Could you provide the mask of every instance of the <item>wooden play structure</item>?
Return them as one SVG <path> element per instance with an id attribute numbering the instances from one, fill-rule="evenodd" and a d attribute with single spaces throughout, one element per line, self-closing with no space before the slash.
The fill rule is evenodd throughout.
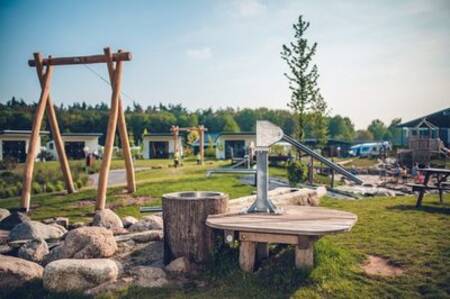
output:
<path id="1" fill-rule="evenodd" d="M 179 148 L 178 141 L 179 133 L 183 131 L 186 132 L 196 131 L 199 135 L 199 141 L 200 161 L 202 165 L 204 162 L 204 142 L 205 144 L 204 135 L 205 131 L 209 130 L 202 125 L 201 125 L 197 127 L 189 127 L 181 128 L 178 126 L 173 126 L 171 127 L 171 131 L 173 135 L 174 143 L 174 154 L 179 152 Z"/>
<path id="2" fill-rule="evenodd" d="M 96 209 L 100 210 L 105 208 L 107 187 L 113 147 L 116 130 L 117 126 L 122 143 L 127 175 L 127 186 L 128 192 L 132 192 L 136 191 L 134 170 L 133 165 L 121 96 L 120 97 L 123 62 L 131 60 L 131 53 L 119 51 L 113 54 L 109 48 L 105 48 L 103 55 L 82 56 L 72 57 L 64 57 L 54 58 L 50 56 L 46 59 L 39 53 L 34 53 L 34 59 L 28 61 L 29 66 L 36 67 L 36 69 L 42 90 L 39 99 L 33 121 L 32 130 L 26 161 L 24 172 L 24 178 L 21 202 L 22 208 L 27 211 L 30 209 L 30 198 L 33 172 L 35 159 L 38 152 L 38 142 L 39 134 L 45 110 L 46 110 L 64 178 L 68 193 L 73 193 L 75 190 L 69 166 L 57 120 L 53 104 L 50 95 L 50 89 L 53 70 L 54 66 L 103 63 L 107 64 L 110 82 L 112 89 L 111 105 L 103 156 L 99 177 L 99 181 L 97 190 Z"/>

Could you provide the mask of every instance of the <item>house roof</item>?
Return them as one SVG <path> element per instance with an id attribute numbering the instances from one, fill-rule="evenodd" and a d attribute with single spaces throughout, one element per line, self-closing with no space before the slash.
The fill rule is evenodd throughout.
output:
<path id="1" fill-rule="evenodd" d="M 103 135 L 102 133 L 88 132 L 90 133 L 74 132 L 69 132 L 67 133 L 63 133 L 60 135 L 65 136 L 98 136 L 98 137 Z"/>
<path id="2" fill-rule="evenodd" d="M 4 130 L 0 130 L 0 135 L 31 135 L 32 130 L 11 130 L 8 129 Z M 40 131 L 40 135 L 49 135 L 49 131 Z"/>
<path id="3" fill-rule="evenodd" d="M 217 138 L 221 136 L 256 136 L 256 132 L 246 131 L 248 132 L 243 131 L 245 132 L 222 132 L 218 134 Z"/>
<path id="4" fill-rule="evenodd" d="M 444 109 L 431 114 L 420 117 L 410 121 L 399 124 L 397 127 L 402 127 L 413 128 L 420 124 L 424 119 L 433 125 L 440 128 L 449 128 L 450 126 L 450 107 L 445 109 Z"/>
<path id="5" fill-rule="evenodd" d="M 351 142 L 342 140 L 333 138 L 328 138 L 327 140 L 327 144 L 337 144 L 346 145 L 350 145 L 353 143 Z M 306 138 L 304 141 L 305 144 L 315 144 L 317 141 L 317 139 L 315 138 Z"/>
<path id="6" fill-rule="evenodd" d="M 172 136 L 174 135 L 170 132 L 154 132 L 150 133 L 144 134 L 144 137 L 153 136 Z"/>

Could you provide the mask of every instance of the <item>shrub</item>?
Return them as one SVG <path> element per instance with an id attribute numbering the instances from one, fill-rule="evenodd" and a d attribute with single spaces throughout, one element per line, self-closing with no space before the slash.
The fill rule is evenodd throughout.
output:
<path id="1" fill-rule="evenodd" d="M 52 192 L 56 191 L 55 185 L 50 182 L 48 182 L 47 184 L 46 182 L 45 188 L 46 192 Z"/>
<path id="2" fill-rule="evenodd" d="M 295 186 L 299 183 L 305 181 L 307 177 L 307 168 L 305 164 L 300 160 L 296 160 L 288 163 L 287 170 L 288 179 L 291 186 Z"/>
<path id="3" fill-rule="evenodd" d="M 58 180 L 55 184 L 55 191 L 63 191 L 65 189 L 65 185 L 64 185 L 63 181 Z"/>
<path id="4" fill-rule="evenodd" d="M 32 193 L 34 194 L 41 193 L 43 191 L 41 185 L 39 183 L 35 182 L 33 182 L 32 185 Z"/>

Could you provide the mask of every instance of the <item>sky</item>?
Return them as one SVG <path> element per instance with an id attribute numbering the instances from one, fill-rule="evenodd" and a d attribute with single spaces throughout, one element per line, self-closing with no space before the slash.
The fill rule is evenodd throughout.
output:
<path id="1" fill-rule="evenodd" d="M 350 117 L 357 128 L 365 128 L 374 118 L 389 123 L 393 118 L 400 117 L 406 121 L 450 106 L 450 0 L 409 1 L 370 0 L 302 1 L 226 0 L 196 1 L 120 1 L 112 0 L 70 1 L 36 1 L 0 0 L 0 101 L 4 102 L 15 96 L 29 102 L 38 101 L 40 90 L 36 72 L 26 64 L 36 51 L 55 57 L 101 54 L 105 46 L 132 52 L 134 59 L 124 64 L 123 85 L 125 106 L 137 101 L 142 105 L 181 104 L 189 109 L 263 107 L 286 109 L 290 96 L 287 79 L 282 74 L 288 69 L 280 57 L 281 46 L 293 40 L 292 25 L 300 14 L 312 24 L 306 35 L 310 42 L 318 42 L 318 47 L 314 62 L 318 66 L 320 75 L 319 86 L 332 115 L 339 114 Z M 55 67 L 51 91 L 53 99 L 57 104 L 84 101 L 91 104 L 110 101 L 111 88 L 84 65 Z M 96 72 L 107 79 L 106 64 L 89 65 Z"/>

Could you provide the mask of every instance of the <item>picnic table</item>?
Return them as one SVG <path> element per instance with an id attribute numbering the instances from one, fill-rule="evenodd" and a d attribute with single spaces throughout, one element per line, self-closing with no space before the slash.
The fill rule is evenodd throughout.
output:
<path id="1" fill-rule="evenodd" d="M 312 268 L 314 259 L 313 254 L 313 247 L 315 242 L 321 237 L 327 234 L 333 234 L 351 231 L 357 220 L 357 215 L 347 212 L 318 207 L 300 206 L 283 206 L 284 213 L 280 214 L 252 213 L 232 213 L 217 215 L 211 215 L 207 217 L 206 225 L 215 229 L 224 230 L 224 238 L 226 243 L 233 243 L 237 234 L 240 242 L 240 253 L 239 260 L 240 266 L 243 271 L 250 272 L 254 271 L 255 260 L 259 260 L 268 256 L 268 244 L 290 244 L 295 246 L 295 263 L 296 267 L 305 269 Z"/>
<path id="2" fill-rule="evenodd" d="M 440 203 L 444 202 L 443 201 L 443 192 L 449 190 L 450 190 L 450 186 L 447 179 L 450 174 L 450 169 L 438 168 L 422 168 L 417 171 L 423 172 L 425 176 L 423 184 L 407 184 L 411 187 L 413 192 L 419 192 L 416 203 L 416 207 L 420 207 L 422 203 L 423 198 L 425 191 L 430 190 L 438 190 L 439 194 Z M 429 184 L 430 180 L 433 176 L 436 178 L 436 182 L 432 185 Z"/>

